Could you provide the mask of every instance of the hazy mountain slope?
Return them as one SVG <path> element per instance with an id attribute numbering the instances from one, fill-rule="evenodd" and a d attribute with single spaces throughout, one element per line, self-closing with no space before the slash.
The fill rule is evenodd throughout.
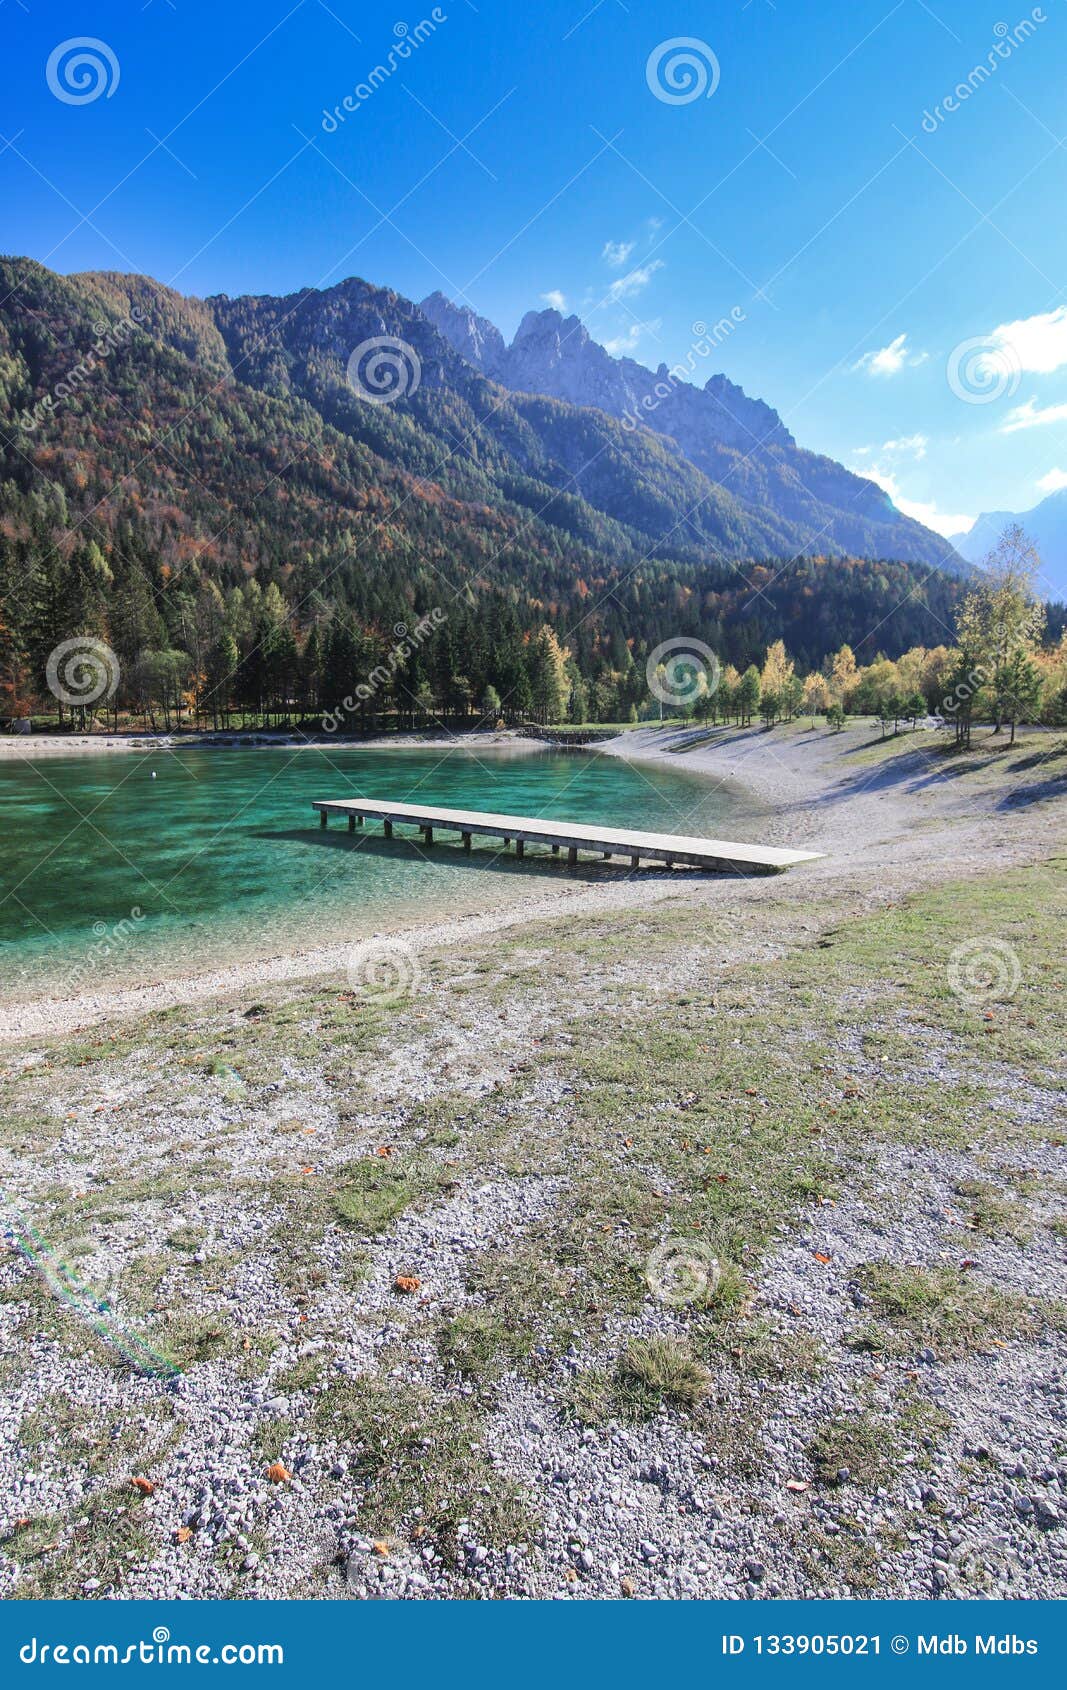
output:
<path id="1" fill-rule="evenodd" d="M 410 302 L 354 278 L 331 289 L 276 299 L 259 296 L 209 301 L 240 378 L 272 393 L 305 397 L 333 425 L 388 460 L 435 479 L 462 498 L 490 498 L 486 477 L 505 498 L 597 545 L 606 537 L 571 502 L 576 495 L 613 522 L 640 530 L 631 540 L 643 550 L 661 540 L 674 552 L 707 547 L 732 558 L 799 549 L 800 530 L 765 520 L 760 512 L 746 512 L 732 496 L 706 479 L 681 455 L 645 433 L 633 434 L 611 419 L 568 408 L 521 404 L 461 358 Z M 378 336 L 397 337 L 416 351 L 420 380 L 401 404 L 370 405 L 345 375 L 353 349 Z"/>
<path id="2" fill-rule="evenodd" d="M 1042 570 L 1039 585 L 1050 600 L 1067 603 L 1067 488 L 1051 494 L 1030 510 L 1020 513 L 997 511 L 981 514 L 969 533 L 953 536 L 952 543 L 961 556 L 970 563 L 979 564 L 996 545 L 1006 527 L 1016 523 L 1021 525 L 1041 556 Z"/>
<path id="3" fill-rule="evenodd" d="M 212 593 L 280 593 L 299 651 L 313 630 L 347 619 L 386 643 L 396 622 L 447 605 L 458 654 L 490 615 L 512 657 L 549 620 L 587 676 L 622 672 L 661 640 L 688 634 L 708 640 L 731 662 L 760 658 L 767 641 L 784 636 L 801 663 L 816 663 L 844 640 L 867 657 L 945 638 L 959 586 L 942 574 L 897 561 L 813 555 L 782 562 L 796 536 L 783 518 L 745 509 L 700 472 L 668 438 L 631 430 L 599 410 L 504 389 L 462 359 L 407 300 L 357 281 L 289 299 L 190 300 L 146 278 L 104 274 L 62 277 L 29 260 L 0 260 L 0 602 L 0 688 L 24 648 L 45 655 L 65 634 L 101 628 L 129 653 L 188 646 Z M 422 362 L 422 383 L 411 397 L 390 405 L 368 404 L 344 377 L 352 349 L 377 331 L 410 336 Z M 256 646 L 246 630 L 241 654 Z"/>
<path id="4" fill-rule="evenodd" d="M 829 459 L 799 447 L 775 411 L 761 400 L 753 400 L 721 374 L 711 375 L 702 388 L 661 366 L 655 373 L 630 358 L 615 358 L 593 340 L 580 320 L 551 309 L 526 313 L 509 348 L 492 324 L 436 292 L 423 301 L 420 310 L 464 358 L 513 391 L 545 394 L 575 406 L 594 407 L 626 422 L 638 437 L 651 433 L 671 439 L 692 464 L 736 499 L 745 512 L 778 529 L 782 549 L 825 550 L 900 557 L 956 571 L 962 566 L 947 541 L 896 510 L 883 489 Z M 706 339 L 693 367 L 713 350 Z"/>

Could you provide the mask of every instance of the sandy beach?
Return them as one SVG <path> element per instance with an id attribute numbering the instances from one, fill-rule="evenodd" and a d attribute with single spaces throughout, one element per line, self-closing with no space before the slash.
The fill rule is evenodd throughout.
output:
<path id="1" fill-rule="evenodd" d="M 0 760 L 125 753 L 180 752 L 192 749 L 228 750 L 262 745 L 291 751 L 344 749 L 387 751 L 424 748 L 448 745 L 457 750 L 476 751 L 480 748 L 507 746 L 519 753 L 538 750 L 539 741 L 510 730 L 488 730 L 473 735 L 457 735 L 446 732 L 398 734 L 373 738 L 345 738 L 325 734 L 313 735 L 263 732 L 254 735 L 219 732 L 168 734 L 164 733 L 14 734 L 0 734 Z"/>

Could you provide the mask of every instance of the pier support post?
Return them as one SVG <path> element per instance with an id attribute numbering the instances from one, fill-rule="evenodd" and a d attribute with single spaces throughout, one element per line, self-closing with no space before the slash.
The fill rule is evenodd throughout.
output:
<path id="1" fill-rule="evenodd" d="M 516 858 L 524 858 L 524 846 L 525 842 L 521 839 L 516 839 Z"/>
<path id="2" fill-rule="evenodd" d="M 640 865 L 640 857 L 637 855 L 632 855 L 630 859 L 630 864 L 632 869 L 637 869 Z"/>
<path id="3" fill-rule="evenodd" d="M 320 813 L 320 828 L 324 828 L 327 826 L 328 818 L 326 810 L 322 810 Z"/>
<path id="4" fill-rule="evenodd" d="M 559 844 L 553 844 L 551 848 L 552 854 L 554 856 L 558 856 L 560 852 L 560 848 Z"/>
<path id="5" fill-rule="evenodd" d="M 421 828 L 425 846 L 433 846 L 433 828 L 429 826 L 425 826 Z"/>
<path id="6" fill-rule="evenodd" d="M 578 857 L 578 851 L 576 846 L 569 846 L 567 860 L 569 868 L 577 865 Z"/>
<path id="7" fill-rule="evenodd" d="M 355 831 L 356 821 L 357 817 L 353 814 L 349 814 L 348 821 L 348 831 L 351 833 Z"/>
<path id="8" fill-rule="evenodd" d="M 385 820 L 383 824 L 384 836 L 387 840 L 393 838 L 393 823 L 389 820 Z"/>
<path id="9" fill-rule="evenodd" d="M 470 853 L 472 846 L 472 835 L 468 832 L 462 832 L 462 843 L 464 851 Z"/>
<path id="10" fill-rule="evenodd" d="M 613 854 L 611 851 L 604 851 L 603 856 L 604 860 L 610 860 Z"/>

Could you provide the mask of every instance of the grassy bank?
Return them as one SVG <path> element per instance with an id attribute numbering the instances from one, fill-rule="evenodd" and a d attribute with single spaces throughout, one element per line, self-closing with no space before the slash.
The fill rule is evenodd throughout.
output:
<path id="1" fill-rule="evenodd" d="M 269 1568 L 292 1594 L 329 1590 L 365 1540 L 370 1564 L 421 1568 L 438 1591 L 532 1590 L 590 1576 L 579 1540 L 556 1543 L 543 1488 L 529 1464 L 501 1456 L 502 1430 L 533 1400 L 553 1440 L 610 1437 L 653 1424 L 707 1452 L 720 1484 L 760 1519 L 761 1438 L 776 1413 L 812 1394 L 771 1501 L 829 1498 L 836 1529 L 775 1528 L 782 1590 L 870 1589 L 885 1546 L 863 1520 L 893 1473 L 924 1468 L 952 1443 L 953 1407 L 916 1366 L 922 1353 L 947 1362 L 1046 1341 L 1064 1322 L 1058 1298 L 1003 1266 L 1062 1243 L 1065 1187 L 1047 1160 L 1063 1142 L 1062 1077 L 1056 1079 L 1064 863 L 962 880 L 883 908 L 848 909 L 831 890 L 745 905 L 747 961 L 738 959 L 731 907 L 676 898 L 633 916 L 541 925 L 487 949 L 430 961 L 413 996 L 382 1004 L 334 986 L 156 1016 L 10 1059 L 2 1078 L 5 1183 L 57 1259 L 110 1307 L 96 1327 L 55 1296 L 16 1250 L 4 1258 L 2 1378 L 17 1407 L 11 1474 L 44 1466 L 43 1498 L 8 1507 L 3 1550 L 12 1594 L 145 1593 L 163 1576 L 200 1595 L 258 1589 Z M 220 1529 L 178 1448 L 196 1448 L 214 1404 L 227 1407 L 226 1467 L 253 1496 L 249 1519 Z M 890 1221 L 908 1195 L 897 1158 L 931 1157 L 949 1198 L 929 1248 L 902 1251 Z M 849 1288 L 844 1325 L 776 1291 L 775 1254 L 799 1238 L 805 1276 Z M 961 946 L 1013 957 L 1011 991 L 963 999 L 952 984 Z M 860 1259 L 822 1240 L 823 1221 L 859 1204 L 887 1230 Z M 139 1373 L 114 1339 L 129 1330 L 181 1372 L 177 1381 Z M 652 1573 L 623 1534 L 615 1583 L 646 1589 Z M 991 1267 L 972 1266 L 978 1240 L 996 1246 Z"/>

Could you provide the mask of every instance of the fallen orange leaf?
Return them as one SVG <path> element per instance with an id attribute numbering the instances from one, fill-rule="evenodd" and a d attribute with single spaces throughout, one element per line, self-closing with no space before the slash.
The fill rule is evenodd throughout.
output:
<path id="1" fill-rule="evenodd" d="M 179 1544 L 187 1542 L 190 1540 L 193 1534 L 191 1528 L 187 1526 L 182 1526 L 177 1529 L 175 1533 L 175 1539 Z"/>
<path id="2" fill-rule="evenodd" d="M 375 1552 L 382 1558 L 388 1558 L 390 1552 L 388 1544 L 384 1541 L 375 1541 L 373 1547 Z"/>
<path id="3" fill-rule="evenodd" d="M 412 1294 L 420 1288 L 421 1282 L 418 1277 L 411 1275 L 397 1275 L 394 1282 L 395 1289 L 404 1294 Z"/>
<path id="4" fill-rule="evenodd" d="M 828 1255 L 819 1251 L 815 1251 L 813 1254 L 815 1259 L 824 1265 L 829 1264 L 832 1258 Z"/>
<path id="5" fill-rule="evenodd" d="M 139 1476 L 131 1478 L 130 1482 L 133 1487 L 138 1489 L 143 1495 L 147 1496 L 153 1494 L 155 1489 L 155 1484 L 146 1477 Z"/>
<path id="6" fill-rule="evenodd" d="M 274 1483 L 286 1482 L 292 1479 L 292 1474 L 281 1461 L 275 1461 L 267 1468 L 267 1476 Z"/>

